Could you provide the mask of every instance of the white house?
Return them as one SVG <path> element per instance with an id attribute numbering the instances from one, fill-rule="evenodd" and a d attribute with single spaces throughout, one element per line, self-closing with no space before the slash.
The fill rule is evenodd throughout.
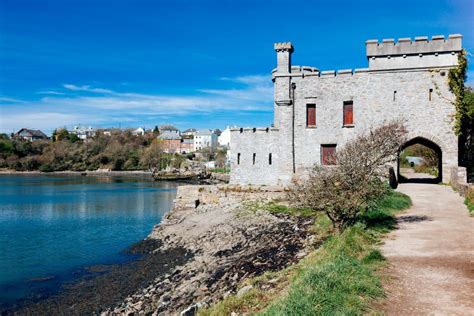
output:
<path id="1" fill-rule="evenodd" d="M 196 133 L 194 137 L 194 148 L 196 151 L 201 149 L 210 147 L 211 149 L 215 149 L 217 146 L 217 135 L 212 132 L 212 131 L 205 129 L 201 129 L 196 132 Z"/>
<path id="2" fill-rule="evenodd" d="M 85 140 L 94 137 L 96 133 L 94 129 L 90 126 L 89 127 L 81 126 L 74 126 L 73 130 L 70 131 L 70 133 L 77 135 L 79 139 Z"/>
<path id="3" fill-rule="evenodd" d="M 236 128 L 234 127 L 227 126 L 218 138 L 218 142 L 219 146 L 225 147 L 228 149 L 230 148 L 231 136 L 230 138 L 231 132 L 231 128 Z"/>
<path id="4" fill-rule="evenodd" d="M 138 128 L 131 133 L 135 136 L 143 136 L 145 133 L 145 129 L 142 127 L 140 127 Z"/>

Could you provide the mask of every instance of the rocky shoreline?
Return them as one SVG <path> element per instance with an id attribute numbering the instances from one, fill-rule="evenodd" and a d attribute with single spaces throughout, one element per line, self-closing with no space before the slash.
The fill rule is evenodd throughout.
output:
<path id="1" fill-rule="evenodd" d="M 255 203 L 284 199 L 287 193 L 280 187 L 247 187 L 227 185 L 184 185 L 179 187 L 174 207 L 153 230 L 147 238 L 130 249 L 129 253 L 142 255 L 139 259 L 126 264 L 105 267 L 103 272 L 67 285 L 60 294 L 22 307 L 5 314 L 20 315 L 49 315 L 53 314 L 74 315 L 92 314 L 113 315 L 151 314 L 156 315 L 194 315 L 198 307 L 207 306 L 233 293 L 247 291 L 248 287 L 242 288 L 242 281 L 250 277 L 260 275 L 267 271 L 276 271 L 296 262 L 305 255 L 312 237 L 309 231 L 312 221 L 308 219 L 256 210 Z"/>
<path id="2" fill-rule="evenodd" d="M 120 304 L 103 312 L 102 315 L 110 315 L 140 313 L 159 315 L 179 314 L 186 315 L 194 315 L 198 307 L 209 305 L 239 290 L 242 281 L 249 277 L 260 275 L 267 271 L 279 270 L 297 261 L 306 255 L 306 248 L 311 242 L 309 231 L 312 221 L 306 218 L 299 218 L 281 214 L 277 215 L 262 211 L 254 211 L 252 204 L 283 198 L 286 193 L 280 188 L 256 188 L 225 185 L 215 186 L 201 186 L 183 186 L 179 188 L 174 208 L 152 232 L 148 239 L 162 240 L 164 248 L 185 248 L 193 254 L 193 258 L 180 267 L 176 267 L 172 273 L 158 277 L 147 286 L 128 297 Z M 249 289 L 243 288 L 241 292 Z"/>

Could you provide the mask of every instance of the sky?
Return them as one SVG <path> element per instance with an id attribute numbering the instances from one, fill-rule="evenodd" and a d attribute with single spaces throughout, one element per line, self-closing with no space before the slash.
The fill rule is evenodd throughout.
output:
<path id="1" fill-rule="evenodd" d="M 470 53 L 474 52 L 474 0 L 428 0 L 366 1 L 362 0 L 306 1 L 256 1 L 114 0 L 0 0 L 0 132 L 12 133 L 23 127 L 40 129 L 49 134 L 56 128 L 83 125 L 98 127 L 139 127 L 152 128 L 156 125 L 173 124 L 179 128 L 224 128 L 228 125 L 249 126 L 269 126 L 273 120 L 273 86 L 270 73 L 277 63 L 273 46 L 274 42 L 290 41 L 294 44 L 293 64 L 313 66 L 323 70 L 366 68 L 365 40 L 463 33 L 463 45 Z M 473 66 L 468 75 L 468 85 L 474 85 Z"/>

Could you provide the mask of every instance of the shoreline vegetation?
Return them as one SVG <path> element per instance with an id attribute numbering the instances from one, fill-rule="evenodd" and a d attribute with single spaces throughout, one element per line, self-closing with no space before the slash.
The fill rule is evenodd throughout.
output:
<path id="1" fill-rule="evenodd" d="M 340 234 L 334 234 L 328 218 L 322 214 L 315 219 L 314 230 L 317 234 L 316 247 L 304 258 L 296 264 L 277 272 L 267 272 L 261 276 L 245 280 L 240 288 L 249 288 L 245 293 L 238 292 L 227 297 L 210 307 L 199 310 L 198 315 L 205 316 L 229 315 L 233 313 L 244 313 L 262 315 L 289 315 L 293 314 L 306 315 L 351 314 L 376 313 L 378 305 L 385 295 L 381 280 L 383 270 L 386 264 L 385 259 L 380 251 L 380 243 L 389 231 L 396 228 L 395 215 L 411 206 L 411 198 L 401 193 L 391 191 L 375 206 L 365 214 L 359 217 L 356 224 Z M 273 212 L 295 214 L 295 209 L 273 204 L 262 207 Z"/>

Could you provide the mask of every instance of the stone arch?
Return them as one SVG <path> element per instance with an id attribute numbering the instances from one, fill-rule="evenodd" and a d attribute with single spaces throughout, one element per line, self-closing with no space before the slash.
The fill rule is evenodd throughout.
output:
<path id="1" fill-rule="evenodd" d="M 436 153 L 438 160 L 438 176 L 433 179 L 424 179 L 410 180 L 409 182 L 439 183 L 442 182 L 443 172 L 443 154 L 446 150 L 446 148 L 442 142 L 438 138 L 431 135 L 424 134 L 417 134 L 418 136 L 409 136 L 407 141 L 399 148 L 397 160 L 397 177 L 399 182 L 407 182 L 401 177 L 400 168 L 400 153 L 406 148 L 412 145 L 419 144 L 427 147 L 431 149 Z"/>

